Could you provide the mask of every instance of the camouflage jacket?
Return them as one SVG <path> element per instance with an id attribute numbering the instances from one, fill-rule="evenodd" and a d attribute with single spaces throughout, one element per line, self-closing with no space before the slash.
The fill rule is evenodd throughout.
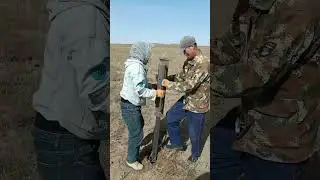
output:
<path id="1" fill-rule="evenodd" d="M 281 87 L 270 104 L 249 110 L 245 117 L 243 124 L 250 123 L 246 133 L 234 142 L 234 149 L 246 152 L 266 160 L 281 162 L 300 162 L 306 160 L 319 150 L 320 144 L 319 128 L 320 116 L 319 106 L 320 88 L 320 77 L 319 56 L 320 52 L 317 52 L 308 62 L 298 69 L 294 71 Z M 269 80 L 270 74 L 284 63 L 303 56 L 304 52 L 312 45 L 311 41 L 315 38 L 315 26 L 319 26 L 319 21 L 312 19 L 308 12 L 300 7 L 293 1 L 276 2 L 269 13 L 262 15 L 250 9 L 244 16 L 240 17 L 242 20 L 240 27 L 243 37 L 237 38 L 237 43 L 223 43 L 223 38 L 216 41 L 214 50 L 215 52 L 214 60 L 221 64 L 228 64 L 238 62 L 243 63 L 243 69 L 242 88 L 247 89 L 251 87 L 257 87 L 261 86 Z M 227 42 L 236 42 L 230 40 Z"/>
<path id="2" fill-rule="evenodd" d="M 181 72 L 175 75 L 168 78 L 170 80 L 174 80 L 169 82 L 168 90 L 175 90 L 181 93 L 185 93 L 185 105 L 183 109 L 188 110 L 193 112 L 204 113 L 208 112 L 209 108 L 210 100 L 210 91 L 209 62 L 209 58 L 208 58 L 200 53 L 193 60 L 184 62 L 183 68 Z"/>

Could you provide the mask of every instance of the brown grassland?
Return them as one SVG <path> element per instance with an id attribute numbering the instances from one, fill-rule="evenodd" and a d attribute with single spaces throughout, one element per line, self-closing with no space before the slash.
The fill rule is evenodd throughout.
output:
<path id="1" fill-rule="evenodd" d="M 32 95 L 37 86 L 40 73 L 40 67 L 42 63 L 45 36 L 47 29 L 47 15 L 45 11 L 46 2 L 39 0 L 12 0 L 0 2 L 0 88 L 0 180 L 10 180 L 37 179 L 36 173 L 35 158 L 33 151 L 31 133 L 33 118 L 34 114 L 31 105 Z"/>

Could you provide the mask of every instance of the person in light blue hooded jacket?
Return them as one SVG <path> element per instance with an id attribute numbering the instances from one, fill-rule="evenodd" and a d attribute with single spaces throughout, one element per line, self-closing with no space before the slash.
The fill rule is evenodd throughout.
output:
<path id="1" fill-rule="evenodd" d="M 126 124 L 128 128 L 128 148 L 127 165 L 135 170 L 139 170 L 143 169 L 143 165 L 139 161 L 139 154 L 141 142 L 143 138 L 143 131 L 144 121 L 143 117 L 141 113 L 141 106 L 146 105 L 146 99 L 154 100 L 158 97 L 163 98 L 164 96 L 164 91 L 159 89 L 156 90 L 148 87 L 152 86 L 147 82 L 147 64 L 151 56 L 152 44 L 143 42 L 137 42 L 132 45 L 130 50 L 130 54 L 129 58 L 125 61 L 125 71 L 122 89 L 120 92 L 121 100 L 121 109 L 122 117 Z"/>

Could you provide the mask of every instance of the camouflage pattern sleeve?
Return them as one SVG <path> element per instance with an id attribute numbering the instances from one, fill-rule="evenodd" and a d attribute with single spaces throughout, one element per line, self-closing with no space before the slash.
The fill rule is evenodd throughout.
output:
<path id="1" fill-rule="evenodd" d="M 229 34 L 230 33 L 226 33 L 223 37 L 214 39 L 212 44 L 211 45 L 211 60 L 213 64 L 220 65 L 227 65 L 234 64 L 240 61 L 240 57 L 241 57 L 240 51 L 238 47 L 236 47 Z"/>
<path id="2" fill-rule="evenodd" d="M 196 87 L 207 79 L 208 76 L 209 78 L 209 73 L 207 68 L 200 67 L 193 72 L 195 73 L 189 74 L 191 75 L 185 77 L 184 81 L 178 82 L 172 82 L 172 80 L 169 84 L 168 89 L 173 89 L 178 91 L 182 93 L 186 93 L 193 90 Z"/>
<path id="3" fill-rule="evenodd" d="M 185 80 L 184 73 L 182 70 L 181 72 L 176 74 L 174 77 L 173 81 L 176 82 L 181 82 Z"/>
<path id="4" fill-rule="evenodd" d="M 184 72 L 185 69 L 187 64 L 189 63 L 186 61 L 185 61 L 181 71 L 179 73 L 172 75 L 171 75 L 166 78 L 170 81 L 179 82 L 185 81 L 185 78 L 186 74 Z"/>
<path id="5" fill-rule="evenodd" d="M 182 71 L 178 73 L 173 75 L 169 75 L 167 78 L 169 81 L 180 82 L 184 81 L 184 72 Z"/>
<path id="6" fill-rule="evenodd" d="M 241 11 L 246 11 L 248 7 L 243 8 L 239 2 L 238 7 L 242 8 L 241 10 L 238 9 L 234 12 L 232 21 L 230 25 L 230 29 L 220 37 L 214 38 L 211 44 L 211 60 L 213 64 L 220 65 L 227 65 L 234 64 L 240 61 L 242 48 L 245 44 L 245 34 L 240 27 L 241 25 L 242 24 L 247 22 L 241 22 L 240 19 L 244 17 L 240 16 L 240 15 L 245 13 Z"/>

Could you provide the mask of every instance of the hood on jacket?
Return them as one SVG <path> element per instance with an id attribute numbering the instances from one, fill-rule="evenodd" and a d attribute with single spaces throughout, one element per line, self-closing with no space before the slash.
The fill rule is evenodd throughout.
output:
<path id="1" fill-rule="evenodd" d="M 125 62 L 124 65 L 125 63 L 125 68 L 126 68 L 131 65 L 134 64 L 139 64 L 145 68 L 147 66 L 143 64 L 140 60 L 132 58 L 128 58 Z"/>
<path id="2" fill-rule="evenodd" d="M 153 45 L 151 43 L 141 42 L 137 42 L 133 44 L 132 45 L 130 51 L 130 58 L 128 59 L 136 59 L 140 61 L 145 65 L 147 64 L 151 56 L 151 52 Z"/>

